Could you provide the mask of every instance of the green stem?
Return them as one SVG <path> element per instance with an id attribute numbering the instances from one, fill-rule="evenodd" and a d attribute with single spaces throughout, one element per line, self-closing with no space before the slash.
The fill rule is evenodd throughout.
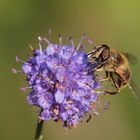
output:
<path id="1" fill-rule="evenodd" d="M 37 124 L 35 138 L 35 140 L 42 140 L 43 138 L 42 132 L 43 126 L 43 122 L 45 121 L 41 120 L 42 121 L 36 120 L 38 121 Z M 41 109 L 40 114 L 42 111 Z"/>

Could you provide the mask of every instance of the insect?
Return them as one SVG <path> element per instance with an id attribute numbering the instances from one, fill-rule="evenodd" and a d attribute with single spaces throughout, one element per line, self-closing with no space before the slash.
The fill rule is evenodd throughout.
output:
<path id="1" fill-rule="evenodd" d="M 105 93 L 111 94 L 112 95 L 118 93 L 123 89 L 126 87 L 129 87 L 133 93 L 133 94 L 139 98 L 140 98 L 139 90 L 137 88 L 135 84 L 132 80 L 132 73 L 130 68 L 129 63 L 134 64 L 138 61 L 137 60 L 136 57 L 128 53 L 124 53 L 117 51 L 117 50 L 106 45 L 102 45 L 94 48 L 93 51 L 88 54 L 89 61 L 93 62 L 93 61 L 97 63 L 96 71 L 99 72 L 97 71 L 105 72 L 105 78 L 101 77 L 101 79 L 99 79 L 100 82 L 109 81 L 113 84 L 114 88 L 113 90 L 105 90 Z"/>

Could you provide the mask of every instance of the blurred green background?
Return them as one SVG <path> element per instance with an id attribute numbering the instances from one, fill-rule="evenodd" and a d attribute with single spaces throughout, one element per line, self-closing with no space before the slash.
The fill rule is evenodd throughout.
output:
<path id="1" fill-rule="evenodd" d="M 26 85 L 23 74 L 13 75 L 10 68 L 15 67 L 20 69 L 21 65 L 15 63 L 15 55 L 21 56 L 24 61 L 30 52 L 28 45 L 31 44 L 36 48 L 38 44 L 37 36 L 46 36 L 49 28 L 52 30 L 51 38 L 53 42 L 58 42 L 57 34 L 62 34 L 65 41 L 68 36 L 74 35 L 76 42 L 80 39 L 83 33 L 87 33 L 89 37 L 93 40 L 95 46 L 104 43 L 125 52 L 129 52 L 136 55 L 140 61 L 140 0 L 87 0 L 85 1 L 79 0 L 12 0 L 0 0 L 0 90 L 0 140 L 33 140 L 37 116 L 36 109 L 28 105 L 26 101 L 26 94 L 22 93 L 19 89 L 20 86 Z M 83 140 L 87 139 L 106 140 L 140 140 L 140 101 L 135 99 L 128 88 L 127 88 L 119 94 L 113 96 L 109 95 L 104 98 L 110 101 L 111 105 L 107 111 L 102 111 L 99 117 L 94 118 L 88 123 L 82 123 L 75 129 L 69 130 L 67 136 L 64 129 L 61 125 L 51 121 L 45 123 L 43 133 L 44 131 L 45 140 Z M 132 66 L 133 78 L 139 87 L 140 81 L 140 76 L 139 72 L 140 68 L 140 62 L 138 65 Z M 92 47 L 87 49 L 91 51 Z"/>

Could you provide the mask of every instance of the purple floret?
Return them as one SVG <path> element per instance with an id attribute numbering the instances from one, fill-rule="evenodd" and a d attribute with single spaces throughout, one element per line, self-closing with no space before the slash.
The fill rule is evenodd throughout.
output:
<path id="1" fill-rule="evenodd" d="M 75 47 L 66 45 L 63 46 L 61 45 L 49 43 L 47 48 L 43 50 L 41 49 L 33 50 L 33 56 L 31 57 L 23 64 L 22 69 L 26 76 L 31 90 L 27 98 L 30 105 L 41 107 L 42 111 L 40 115 L 40 119 L 44 120 L 48 120 L 52 119 L 55 121 L 62 121 L 64 126 L 64 127 L 68 127 L 75 126 L 82 120 L 84 116 L 91 112 L 95 110 L 94 106 L 98 99 L 98 93 L 94 90 L 99 87 L 99 83 L 95 80 L 94 69 L 89 72 L 91 64 L 88 60 L 88 56 L 84 50 L 85 49 L 76 49 Z"/>

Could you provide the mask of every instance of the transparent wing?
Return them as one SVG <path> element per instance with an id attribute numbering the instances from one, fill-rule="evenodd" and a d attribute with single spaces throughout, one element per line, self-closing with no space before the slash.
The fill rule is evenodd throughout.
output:
<path id="1" fill-rule="evenodd" d="M 123 53 L 126 57 L 130 63 L 130 64 L 134 65 L 138 63 L 138 60 L 136 56 L 132 54 L 128 53 Z"/>
<path id="2" fill-rule="evenodd" d="M 139 89 L 133 81 L 131 80 L 129 83 L 129 87 L 136 98 L 140 100 L 140 90 Z"/>

